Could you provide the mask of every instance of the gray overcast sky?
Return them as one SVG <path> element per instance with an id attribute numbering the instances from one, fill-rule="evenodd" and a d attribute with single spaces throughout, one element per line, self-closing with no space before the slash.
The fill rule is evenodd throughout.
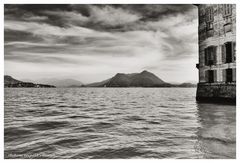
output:
<path id="1" fill-rule="evenodd" d="M 35 80 L 39 78 L 74 78 L 86 83 L 104 80 L 114 75 L 119 72 L 126 73 L 140 72 L 146 70 L 154 73 L 167 82 L 175 82 L 198 81 L 198 74 L 195 65 L 198 61 L 198 30 L 197 7 L 193 5 L 58 5 L 4 5 L 5 19 L 4 25 L 5 43 L 5 74 L 11 75 L 18 79 L 26 78 Z"/>

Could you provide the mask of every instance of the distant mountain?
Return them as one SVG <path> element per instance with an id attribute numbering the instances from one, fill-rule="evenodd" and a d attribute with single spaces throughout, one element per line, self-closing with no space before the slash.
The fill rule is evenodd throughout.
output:
<path id="1" fill-rule="evenodd" d="M 161 79 L 152 73 L 145 70 L 143 72 L 139 73 L 126 74 L 122 73 L 118 73 L 113 77 L 109 79 L 105 80 L 101 82 L 94 83 L 86 85 L 88 87 L 169 87 L 172 85 L 170 84 L 165 82 Z"/>
<path id="2" fill-rule="evenodd" d="M 25 82 L 15 79 L 8 75 L 4 75 L 4 87 L 30 87 L 39 88 L 43 88 L 47 87 L 48 88 L 52 88 L 56 86 L 41 84 L 37 84 L 30 82 Z"/>
<path id="3" fill-rule="evenodd" d="M 22 81 L 17 80 L 8 75 L 4 75 L 4 84 L 10 84 L 8 85 L 12 84 L 15 84 L 22 83 Z"/>
<path id="4" fill-rule="evenodd" d="M 197 87 L 197 84 L 189 83 L 184 83 L 177 85 L 177 87 Z"/>
<path id="5" fill-rule="evenodd" d="M 88 87 L 104 87 L 106 84 L 107 83 L 112 79 L 108 79 L 100 82 L 97 82 L 85 85 L 83 86 Z"/>
<path id="6" fill-rule="evenodd" d="M 73 79 L 63 79 L 49 78 L 45 78 L 43 79 L 39 79 L 38 82 L 45 84 L 53 85 L 57 87 L 80 87 L 84 84 L 83 83 L 77 80 Z"/>

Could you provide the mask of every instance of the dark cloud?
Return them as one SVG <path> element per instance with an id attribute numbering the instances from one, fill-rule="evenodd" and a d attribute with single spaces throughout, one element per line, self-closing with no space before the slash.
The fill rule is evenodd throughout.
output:
<path id="1" fill-rule="evenodd" d="M 193 8 L 192 6 L 188 4 L 184 5 L 183 3 L 182 5 L 176 4 L 167 5 L 169 4 L 162 5 L 152 4 L 137 4 L 135 5 L 112 5 L 114 6 L 127 9 L 138 13 L 143 15 L 142 20 L 144 21 L 155 20 L 159 20 L 161 17 L 169 15 L 175 15 L 181 13 L 183 14 L 187 12 Z"/>
<path id="2" fill-rule="evenodd" d="M 16 11 L 20 11 L 24 12 L 23 11 L 27 12 L 38 13 L 41 11 L 48 10 L 52 11 L 53 10 L 72 11 L 72 6 L 69 4 L 6 4 L 4 5 L 5 13 L 5 14 L 9 12 Z"/>
<path id="3" fill-rule="evenodd" d="M 7 4 L 4 6 L 5 10 L 5 19 L 14 19 L 28 21 L 39 21 L 58 26 L 63 27 L 67 27 L 72 23 L 80 25 L 84 27 L 100 30 L 105 30 L 120 31 L 127 30 L 129 23 L 135 22 L 139 24 L 143 22 L 150 21 L 157 21 L 163 17 L 171 15 L 183 14 L 193 9 L 193 5 L 177 5 L 172 4 L 170 5 L 142 4 L 106 5 L 88 5 L 80 4 L 76 5 L 60 4 L 36 4 L 17 5 Z M 86 21 L 82 24 L 81 21 L 72 21 L 71 23 L 71 18 L 67 14 L 70 13 L 74 13 L 84 17 L 89 18 L 89 21 Z"/>
<path id="4" fill-rule="evenodd" d="M 15 20 L 32 21 L 30 22 L 34 21 L 34 17 L 36 22 L 43 22 L 58 26 L 64 27 L 68 25 L 62 21 L 61 17 L 52 15 L 48 15 L 43 13 L 45 11 L 72 11 L 72 9 L 71 5 L 63 4 L 19 4 L 21 5 L 15 4 L 17 5 L 11 4 L 5 4 L 4 7 L 4 11 L 5 19 L 11 20 L 11 19 Z"/>
<path id="5" fill-rule="evenodd" d="M 39 42 L 43 41 L 42 37 L 36 36 L 38 35 L 34 35 L 30 32 L 32 31 L 19 31 L 15 30 L 5 29 L 4 32 L 4 41 L 5 43 L 13 41 L 21 41 L 25 40 L 23 41 Z"/>

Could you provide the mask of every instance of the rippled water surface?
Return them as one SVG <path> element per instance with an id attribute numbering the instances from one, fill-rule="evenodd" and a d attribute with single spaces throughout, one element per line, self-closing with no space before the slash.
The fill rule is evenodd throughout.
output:
<path id="1" fill-rule="evenodd" d="M 5 158 L 236 158 L 236 134 L 235 130 L 236 122 L 236 107 L 229 105 L 205 104 L 197 104 L 195 100 L 196 88 L 81 88 L 77 89 L 57 88 L 48 89 L 42 88 L 38 89 L 24 88 L 6 88 L 4 98 L 5 107 L 4 124 L 4 138 Z"/>

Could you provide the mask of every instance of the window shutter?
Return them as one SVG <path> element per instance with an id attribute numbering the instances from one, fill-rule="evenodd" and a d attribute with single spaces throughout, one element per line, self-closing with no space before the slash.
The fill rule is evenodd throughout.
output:
<path id="1" fill-rule="evenodd" d="M 213 73 L 214 77 L 214 82 L 217 82 L 217 70 L 214 70 L 214 75 Z"/>
<path id="2" fill-rule="evenodd" d="M 230 4 L 224 4 L 223 7 L 223 14 L 224 16 L 228 16 L 232 15 L 232 5 Z"/>
<path id="3" fill-rule="evenodd" d="M 233 68 L 232 71 L 232 81 L 236 82 L 236 68 Z"/>
<path id="4" fill-rule="evenodd" d="M 206 8 L 206 22 L 210 21 L 209 20 L 209 8 Z"/>
<path id="5" fill-rule="evenodd" d="M 214 47 L 210 47 L 208 48 L 209 52 L 208 50 L 209 55 L 208 53 L 209 57 L 210 62 L 211 60 L 210 65 L 212 65 L 214 64 Z"/>
<path id="6" fill-rule="evenodd" d="M 223 8 L 224 17 L 226 14 L 226 5 L 224 3 Z"/>
<path id="7" fill-rule="evenodd" d="M 232 42 L 232 62 L 235 62 L 236 60 L 236 42 Z"/>
<path id="8" fill-rule="evenodd" d="M 221 46 L 222 54 L 222 63 L 226 63 L 226 49 L 225 44 Z"/>
<path id="9" fill-rule="evenodd" d="M 209 82 L 209 73 L 207 69 L 205 72 L 205 81 L 208 82 Z"/>
<path id="10" fill-rule="evenodd" d="M 213 51 L 213 47 L 209 47 L 209 60 L 212 60 L 212 62 L 214 58 Z"/>
<path id="11" fill-rule="evenodd" d="M 205 65 L 208 65 L 208 59 L 207 48 L 205 48 L 204 51 L 205 61 Z"/>
<path id="12" fill-rule="evenodd" d="M 229 15 L 232 15 L 232 5 L 229 4 L 228 6 L 228 10 L 229 12 L 228 11 Z"/>
<path id="13" fill-rule="evenodd" d="M 213 48 L 213 64 L 216 65 L 217 63 L 217 47 L 215 45 Z"/>
<path id="14" fill-rule="evenodd" d="M 226 82 L 226 69 L 222 69 L 222 81 L 225 82 Z"/>
<path id="15" fill-rule="evenodd" d="M 214 16 L 213 13 L 214 15 L 213 11 L 213 7 L 208 7 L 206 10 L 206 22 L 212 22 L 214 20 Z"/>

